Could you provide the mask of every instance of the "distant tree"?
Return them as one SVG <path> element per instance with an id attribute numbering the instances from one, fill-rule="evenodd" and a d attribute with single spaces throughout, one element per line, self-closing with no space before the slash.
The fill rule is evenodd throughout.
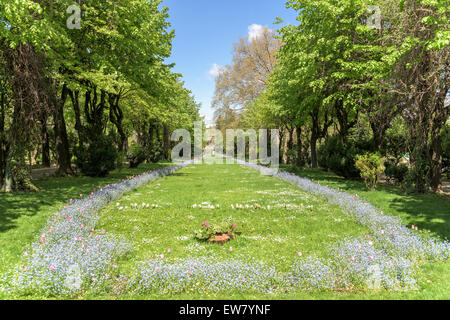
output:
<path id="1" fill-rule="evenodd" d="M 232 108 L 241 111 L 246 108 L 248 104 L 254 102 L 259 95 L 263 92 L 267 85 L 268 78 L 271 73 L 277 64 L 277 60 L 275 54 L 279 49 L 281 45 L 281 41 L 275 37 L 276 35 L 274 31 L 264 27 L 260 35 L 250 38 L 251 37 L 240 38 L 238 43 L 234 43 L 233 59 L 232 64 L 222 67 L 216 79 L 216 86 L 215 93 L 212 104 L 214 108 L 218 109 L 223 108 L 225 112 L 219 112 L 219 114 L 230 114 L 228 109 Z M 223 119 L 223 116 L 218 118 Z"/>

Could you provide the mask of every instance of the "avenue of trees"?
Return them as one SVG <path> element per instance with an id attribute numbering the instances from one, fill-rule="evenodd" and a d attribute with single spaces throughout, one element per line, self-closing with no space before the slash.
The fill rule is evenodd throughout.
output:
<path id="1" fill-rule="evenodd" d="M 169 151 L 171 147 L 170 134 L 173 129 L 182 127 L 193 130 L 193 122 L 200 120 L 199 109 L 190 91 L 184 88 L 179 75 L 171 71 L 172 66 L 164 63 L 164 59 L 170 56 L 174 32 L 169 30 L 168 10 L 160 5 L 161 0 L 84 0 L 80 1 L 28 0 L 0 1 L 0 185 L 3 191 L 27 190 L 37 191 L 30 178 L 30 165 L 57 166 L 57 174 L 61 176 L 72 175 L 77 171 L 90 176 L 105 175 L 128 160 L 131 167 L 147 161 L 169 160 Z M 68 28 L 68 19 L 71 15 L 67 9 L 77 3 L 81 9 L 81 28 Z"/>
<path id="2" fill-rule="evenodd" d="M 297 25 L 287 25 L 276 32 L 268 29 L 255 39 L 243 38 L 235 45 L 232 64 L 223 68 L 216 80 L 216 92 L 214 101 L 216 126 L 222 130 L 235 127 L 257 128 L 281 128 L 280 152 L 285 162 L 301 166 L 324 167 L 348 178 L 359 177 L 355 164 L 357 155 L 369 153 L 382 155 L 386 160 L 386 174 L 412 192 L 438 191 L 447 168 L 450 149 L 449 103 L 450 37 L 448 1 L 442 0 L 419 0 L 415 1 L 383 0 L 379 1 L 359 0 L 288 0 L 287 7 L 298 11 Z"/>

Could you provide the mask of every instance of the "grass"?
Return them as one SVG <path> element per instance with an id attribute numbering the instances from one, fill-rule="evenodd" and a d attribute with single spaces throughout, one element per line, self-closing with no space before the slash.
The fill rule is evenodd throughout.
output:
<path id="1" fill-rule="evenodd" d="M 285 271 L 298 258 L 296 252 L 301 251 L 305 256 L 313 254 L 326 257 L 326 247 L 346 235 L 353 236 L 365 234 L 366 230 L 345 216 L 338 207 L 330 205 L 320 198 L 304 192 L 295 187 L 274 178 L 260 176 L 259 172 L 239 165 L 196 165 L 179 171 L 176 175 L 167 177 L 124 197 L 119 206 L 127 209 L 119 210 L 115 203 L 103 210 L 102 227 L 132 239 L 134 250 L 120 265 L 121 270 L 130 273 L 137 262 L 141 262 L 163 254 L 171 259 L 181 258 L 194 255 L 213 255 L 225 258 L 235 256 L 252 257 Z M 407 293 L 396 293 L 384 291 L 343 293 L 329 292 L 307 292 L 299 291 L 282 295 L 246 294 L 234 292 L 212 296 L 202 296 L 191 294 L 162 296 L 157 294 L 142 296 L 125 295 L 116 297 L 103 297 L 118 299 L 329 299 L 445 299 L 449 298 L 450 275 L 449 270 L 450 264 L 426 264 L 422 269 L 421 290 Z M 201 243 L 193 238 L 193 231 L 199 228 L 202 221 L 219 222 L 229 217 L 241 227 L 242 235 L 225 246 Z M 231 204 L 250 204 L 256 203 L 264 207 L 271 206 L 271 210 L 259 209 L 232 210 Z M 142 202 L 159 204 L 160 208 L 151 210 L 141 209 L 130 209 L 133 203 L 141 204 Z M 206 201 L 221 207 L 215 210 L 192 208 L 192 206 Z M 310 170 L 310 174 L 316 181 L 323 172 Z M 361 195 L 365 195 L 363 189 L 354 187 L 351 192 L 356 191 Z M 372 191 L 378 199 L 383 199 L 384 194 L 376 193 L 380 191 Z M 448 200 L 440 199 L 444 210 Z M 391 213 L 390 208 L 382 206 L 387 213 Z M 401 197 L 400 191 L 396 190 L 397 197 Z M 232 252 L 228 251 L 229 246 L 234 247 Z M 171 248 L 172 252 L 167 254 L 167 248 Z M 334 187 L 345 187 L 336 183 Z M 322 183 L 329 181 L 323 178 Z"/>
<path id="2" fill-rule="evenodd" d="M 102 186 L 139 173 L 169 165 L 166 163 L 160 163 L 158 164 L 145 164 L 136 169 L 124 169 L 119 172 L 117 171 L 112 172 L 108 177 L 102 178 L 77 177 L 63 178 L 49 177 L 35 181 L 36 186 L 41 190 L 39 193 L 9 193 L 11 194 L 0 193 L 0 274 L 12 264 L 16 262 L 24 247 L 31 242 L 50 216 L 55 213 L 58 209 L 67 204 L 70 198 L 76 199 L 82 194 L 90 194 L 94 187 Z"/>
<path id="3" fill-rule="evenodd" d="M 171 176 L 165 177 L 124 196 L 119 202 L 119 207 L 114 202 L 102 210 L 99 228 L 104 228 L 114 234 L 123 235 L 134 244 L 132 252 L 119 262 L 120 272 L 131 273 L 136 264 L 163 254 L 169 259 L 213 254 L 224 259 L 228 257 L 252 257 L 286 271 L 298 257 L 296 252 L 301 251 L 305 257 L 313 254 L 326 257 L 326 247 L 345 236 L 364 235 L 367 230 L 347 217 L 338 207 L 329 204 L 324 200 L 274 178 L 261 176 L 259 172 L 239 165 L 192 165 Z M 51 178 L 37 182 L 42 191 L 38 194 L 28 194 L 0 195 L 0 211 L 7 213 L 0 216 L 0 272 L 16 261 L 24 246 L 30 242 L 49 216 L 66 203 L 68 199 L 78 197 L 80 193 L 90 193 L 93 187 L 106 184 L 136 173 L 148 170 L 150 166 L 135 170 L 126 170 L 103 179 L 83 178 Z M 427 229 L 432 233 L 446 238 L 449 234 L 449 224 L 450 200 L 438 195 L 404 195 L 397 187 L 381 186 L 375 191 L 366 191 L 362 182 L 345 180 L 323 170 L 282 168 L 334 188 L 338 187 L 357 194 L 389 214 L 401 216 L 405 224 L 416 224 L 422 229 Z M 163 296 L 156 294 L 141 296 L 126 294 L 118 296 L 97 296 L 87 293 L 83 299 L 297 299 L 450 299 L 450 263 L 442 264 L 428 264 L 423 266 L 420 290 L 405 293 L 381 291 L 360 292 L 300 291 L 274 295 L 250 294 L 230 292 L 209 296 L 189 294 Z M 243 234 L 224 246 L 203 243 L 193 238 L 194 230 L 199 229 L 202 221 L 219 222 L 230 217 Z M 199 204 L 206 201 L 221 206 L 215 210 L 192 208 L 193 204 Z M 235 203 L 252 205 L 256 203 L 264 207 L 233 210 L 230 205 Z M 133 203 L 159 204 L 157 209 L 133 209 Z M 29 298 L 45 298 L 38 295 Z M 265 209 L 268 205 L 272 206 L 270 210 Z M 227 250 L 231 245 L 234 251 Z"/>
<path id="4" fill-rule="evenodd" d="M 280 168 L 286 171 L 293 172 L 298 175 L 319 182 L 323 185 L 328 185 L 333 188 L 340 188 L 350 193 L 358 194 L 363 199 L 380 209 L 389 214 L 401 217 L 405 225 L 417 225 L 421 229 L 429 230 L 434 235 L 446 238 L 450 238 L 450 199 L 442 195 L 429 193 L 423 194 L 405 194 L 399 187 L 382 184 L 378 186 L 376 190 L 371 191 L 367 190 L 363 182 L 358 180 L 347 180 L 332 173 L 321 169 L 299 168 L 284 165 Z"/>
<path id="5" fill-rule="evenodd" d="M 195 256 L 213 255 L 224 259 L 238 256 L 254 258 L 276 267 L 283 271 L 287 271 L 298 256 L 299 250 L 305 255 L 315 254 L 326 258 L 326 247 L 343 237 L 357 234 L 364 235 L 367 230 L 347 217 L 340 208 L 277 179 L 261 176 L 257 171 L 237 165 L 192 165 L 158 181 L 141 188 L 123 198 L 119 206 L 115 203 L 108 206 L 101 213 L 100 227 L 133 240 L 133 253 L 121 262 L 122 270 L 130 270 L 138 262 L 157 257 L 162 254 L 174 259 Z M 194 238 L 194 231 L 200 229 L 202 222 L 219 223 L 228 219 L 237 224 L 241 235 L 223 246 L 213 243 L 202 242 Z M 208 209 L 192 208 L 194 204 L 200 204 L 207 201 L 215 206 L 220 205 L 219 209 Z M 158 204 L 159 209 L 143 209 L 139 207 L 144 203 Z M 232 209 L 231 204 L 249 205 L 253 208 Z M 262 209 L 254 209 L 253 204 L 261 205 Z M 134 203 L 139 204 L 137 209 L 131 208 Z M 270 210 L 265 209 L 269 204 Z M 120 206 L 126 209 L 119 210 Z M 172 252 L 168 253 L 168 247 Z M 229 251 L 231 245 L 233 250 Z"/>

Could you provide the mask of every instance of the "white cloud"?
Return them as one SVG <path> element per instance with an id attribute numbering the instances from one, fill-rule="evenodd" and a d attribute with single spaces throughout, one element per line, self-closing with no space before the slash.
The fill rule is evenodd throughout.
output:
<path id="1" fill-rule="evenodd" d="M 250 40 L 254 40 L 262 36 L 266 27 L 263 26 L 258 24 L 253 24 L 248 27 L 248 39 Z"/>
<path id="2" fill-rule="evenodd" d="M 221 72 L 222 71 L 222 67 L 218 65 L 215 63 L 214 63 L 210 70 L 208 72 L 209 75 L 213 77 L 217 77 Z"/>

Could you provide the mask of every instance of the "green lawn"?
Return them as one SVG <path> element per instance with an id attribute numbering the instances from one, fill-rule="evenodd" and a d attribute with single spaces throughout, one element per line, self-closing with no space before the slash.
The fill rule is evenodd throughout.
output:
<path id="1" fill-rule="evenodd" d="M 286 272 L 298 256 L 299 251 L 306 255 L 314 254 L 326 257 L 325 247 L 345 236 L 364 235 L 367 230 L 347 217 L 340 208 L 277 179 L 260 175 L 258 171 L 238 165 L 192 165 L 171 175 L 139 189 L 135 192 L 127 195 L 119 202 L 110 205 L 101 212 L 100 228 L 122 235 L 133 241 L 133 254 L 121 263 L 124 268 L 131 267 L 138 261 L 143 261 L 164 254 L 174 259 L 192 256 L 214 255 L 224 259 L 239 256 L 257 258 Z M 219 223 L 229 218 L 243 234 L 225 245 L 203 243 L 194 238 L 194 230 L 200 229 L 202 222 Z M 193 204 L 201 204 L 204 201 L 220 208 L 212 209 L 193 208 Z M 158 209 L 141 209 L 142 202 L 159 205 Z M 251 208 L 232 209 L 231 204 L 247 205 Z M 131 208 L 134 203 L 139 204 L 137 209 Z M 263 208 L 254 209 L 255 203 Z M 172 252 L 167 255 L 168 247 Z M 229 251 L 231 245 L 233 250 Z"/>
<path id="2" fill-rule="evenodd" d="M 340 208 L 277 179 L 260 175 L 258 171 L 238 165 L 191 165 L 170 176 L 158 180 L 133 192 L 125 194 L 123 198 L 102 209 L 98 228 L 104 228 L 115 235 L 123 235 L 132 242 L 133 251 L 118 263 L 120 273 L 131 274 L 135 265 L 163 254 L 170 260 L 191 256 L 214 255 L 224 259 L 228 257 L 255 258 L 284 271 L 298 258 L 297 252 L 301 251 L 304 256 L 315 255 L 327 257 L 326 247 L 345 236 L 365 235 L 367 230 L 347 217 Z M 0 235 L 0 272 L 16 261 L 24 246 L 29 243 L 48 217 L 71 198 L 79 197 L 79 193 L 90 193 L 93 187 L 113 182 L 128 175 L 135 174 L 150 169 L 146 167 L 136 170 L 127 170 L 104 179 L 80 178 L 65 179 L 55 178 L 39 181 L 38 185 L 43 191 L 37 194 L 0 195 L 0 207 L 5 214 L 1 216 Z M 345 180 L 320 170 L 302 169 L 295 173 L 334 188 L 339 187 L 360 196 L 389 214 L 401 216 L 405 224 L 414 224 L 435 234 L 445 237 L 449 235 L 448 225 L 450 200 L 436 195 L 405 195 L 395 187 L 381 187 L 377 190 L 368 192 L 362 182 Z M 233 292 L 201 296 L 196 294 L 164 295 L 153 294 L 142 296 L 123 294 L 116 296 L 98 296 L 87 293 L 83 298 L 88 299 L 325 299 L 450 299 L 450 263 L 442 264 L 429 264 L 422 267 L 420 290 L 404 293 L 382 291 L 378 292 L 308 292 L 300 291 L 281 294 L 245 294 Z M 193 238 L 194 230 L 199 229 L 204 221 L 219 222 L 230 217 L 243 234 L 224 246 L 203 243 Z M 203 202 L 209 202 L 215 209 L 192 208 Z M 157 204 L 158 208 L 143 209 L 141 203 Z M 232 204 L 250 205 L 248 209 L 232 209 Z M 254 209 L 254 203 L 262 207 Z M 282 168 L 292 171 L 291 167 Z"/>
<path id="3" fill-rule="evenodd" d="M 59 178 L 51 177 L 39 180 L 34 182 L 41 191 L 38 193 L 12 193 L 10 194 L 0 193 L 0 274 L 12 264 L 17 261 L 18 255 L 22 253 L 23 248 L 32 241 L 38 231 L 42 228 L 49 217 L 56 212 L 63 206 L 67 204 L 70 198 L 76 199 L 80 197 L 80 194 L 90 194 L 94 187 L 102 186 L 111 183 L 116 182 L 121 179 L 153 169 L 169 165 L 168 163 L 161 163 L 157 164 L 145 164 L 137 169 L 124 169 L 119 172 L 115 171 L 105 178 L 74 177 L 68 178 Z"/>
<path id="4" fill-rule="evenodd" d="M 195 165 L 179 171 L 176 175 L 166 177 L 137 191 L 124 197 L 118 207 L 129 207 L 120 211 L 115 203 L 102 210 L 102 227 L 133 239 L 134 252 L 120 263 L 121 271 L 129 272 L 134 264 L 164 254 L 172 259 L 195 255 L 214 255 L 225 258 L 238 255 L 245 257 L 252 257 L 285 271 L 297 257 L 297 252 L 301 251 L 304 256 L 311 255 L 326 256 L 326 247 L 346 235 L 353 236 L 365 234 L 365 229 L 349 219 L 338 207 L 330 205 L 323 200 L 277 179 L 261 176 L 259 172 L 239 165 Z M 421 290 L 407 293 L 377 292 L 338 293 L 334 292 L 299 292 L 285 294 L 269 295 L 256 294 L 252 295 L 233 292 L 211 296 L 187 295 L 161 295 L 105 297 L 103 298 L 176 299 L 206 299 L 210 298 L 225 299 L 445 299 L 450 297 L 450 263 L 445 264 L 430 264 L 423 267 L 423 278 L 421 282 Z M 242 235 L 225 246 L 199 243 L 193 236 L 193 230 L 198 229 L 202 221 L 218 222 L 229 217 L 242 228 Z M 432 212 L 443 214 L 449 204 L 449 200 L 433 195 L 416 196 L 418 202 L 421 197 L 428 199 Z M 263 208 L 270 204 L 271 209 L 232 209 L 231 204 L 260 204 Z M 142 202 L 159 204 L 159 209 L 130 209 L 134 203 L 141 204 Z M 193 204 L 201 203 L 206 201 L 221 208 L 215 210 L 192 208 Z M 388 191 L 379 190 L 368 194 L 375 194 L 377 199 L 387 199 Z M 320 179 L 321 171 L 310 170 L 309 174 L 317 181 L 328 182 Z M 390 210 L 387 202 L 382 207 L 387 213 L 398 214 L 403 212 Z M 398 199 L 402 199 L 401 192 L 391 187 Z M 361 189 L 351 189 L 362 195 L 367 194 Z M 228 247 L 233 246 L 233 252 L 229 252 Z M 168 248 L 172 250 L 171 254 L 166 253 Z M 336 183 L 334 187 L 345 187 Z"/>
<path id="5" fill-rule="evenodd" d="M 281 170 L 292 172 L 300 176 L 311 179 L 324 185 L 328 185 L 333 188 L 340 188 L 350 193 L 358 194 L 363 199 L 369 202 L 380 209 L 391 215 L 396 215 L 402 218 L 404 224 L 408 225 L 415 224 L 421 229 L 429 230 L 432 234 L 437 235 L 443 238 L 450 238 L 450 199 L 442 195 L 429 193 L 427 194 L 406 194 L 398 187 L 386 185 L 378 185 L 377 189 L 373 191 L 368 191 L 362 181 L 354 180 L 347 180 L 332 173 L 320 169 L 298 168 L 291 166 L 281 166 Z"/>

